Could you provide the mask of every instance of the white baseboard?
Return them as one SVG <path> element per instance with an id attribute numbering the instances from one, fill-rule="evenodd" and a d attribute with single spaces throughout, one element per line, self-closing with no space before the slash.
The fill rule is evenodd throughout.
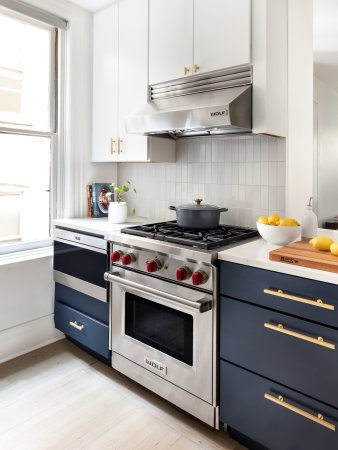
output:
<path id="1" fill-rule="evenodd" d="M 13 327 L 0 332 L 0 363 L 4 362 L 56 341 L 64 338 L 64 334 L 55 329 L 54 324 L 54 316 L 52 314 L 14 327 Z"/>

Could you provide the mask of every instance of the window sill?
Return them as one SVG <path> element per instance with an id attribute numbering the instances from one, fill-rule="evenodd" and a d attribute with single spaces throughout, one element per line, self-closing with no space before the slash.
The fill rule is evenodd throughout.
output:
<path id="1" fill-rule="evenodd" d="M 49 246 L 43 246 L 45 247 L 31 249 L 23 251 L 17 251 L 9 253 L 4 254 L 0 254 L 0 266 L 28 261 L 52 256 L 53 254 L 53 247 L 50 242 Z"/>

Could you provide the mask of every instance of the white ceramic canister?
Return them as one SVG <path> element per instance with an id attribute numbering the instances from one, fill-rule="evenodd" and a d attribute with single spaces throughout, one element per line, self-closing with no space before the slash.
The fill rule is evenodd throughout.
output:
<path id="1" fill-rule="evenodd" d="M 111 223 L 125 223 L 127 220 L 127 203 L 125 202 L 111 202 L 109 203 L 108 212 L 108 221 Z"/>

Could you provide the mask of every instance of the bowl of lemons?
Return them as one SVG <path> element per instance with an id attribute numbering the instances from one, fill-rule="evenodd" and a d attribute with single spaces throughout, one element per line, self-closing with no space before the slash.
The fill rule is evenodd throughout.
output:
<path id="1" fill-rule="evenodd" d="M 292 218 L 281 218 L 278 214 L 274 214 L 267 217 L 260 216 L 256 223 L 258 231 L 262 238 L 268 242 L 277 245 L 285 245 L 296 240 L 299 236 L 301 231 L 301 227 L 297 220 Z"/>

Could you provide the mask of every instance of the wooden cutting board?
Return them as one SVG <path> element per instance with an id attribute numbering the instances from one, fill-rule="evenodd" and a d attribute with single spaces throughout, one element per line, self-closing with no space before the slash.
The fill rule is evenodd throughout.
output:
<path id="1" fill-rule="evenodd" d="M 338 273 L 338 257 L 326 251 L 321 251 L 314 248 L 307 242 L 298 241 L 269 252 L 269 259 L 274 261 L 321 270 Z"/>

